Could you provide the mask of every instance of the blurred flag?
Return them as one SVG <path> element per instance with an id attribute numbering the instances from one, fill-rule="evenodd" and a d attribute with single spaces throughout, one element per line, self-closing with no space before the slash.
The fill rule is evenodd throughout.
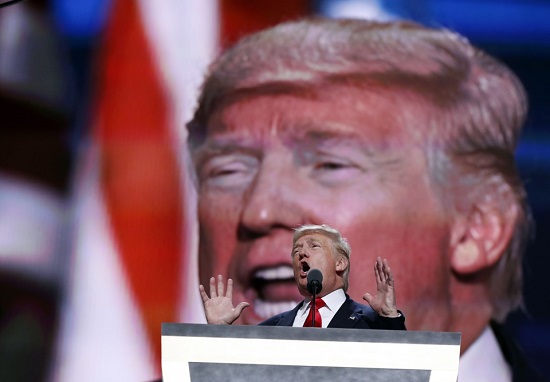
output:
<path id="1" fill-rule="evenodd" d="M 186 0 L 112 0 L 112 4 L 102 0 L 103 8 L 86 1 L 90 9 L 100 13 L 109 8 L 97 78 L 92 137 L 82 152 L 75 184 L 74 216 L 75 236 L 67 303 L 64 311 L 59 356 L 53 379 L 57 381 L 139 381 L 158 378 L 160 374 L 160 323 L 165 322 L 204 322 L 203 311 L 198 294 L 196 247 L 195 194 L 188 180 L 184 122 L 190 119 L 206 66 L 212 59 L 220 41 L 226 46 L 244 34 L 309 12 L 309 0 L 284 0 L 267 5 L 238 0 Z M 92 32 L 106 17 L 85 15 L 74 0 L 56 0 L 58 15 L 71 13 L 80 18 L 89 18 Z M 88 33 L 79 28 L 86 22 L 73 21 L 65 23 L 64 29 L 82 36 Z M 222 16 L 218 21 L 218 7 Z"/>
<path id="2" fill-rule="evenodd" d="M 198 302 L 195 252 L 194 195 L 187 178 L 184 162 L 186 158 L 184 124 L 193 109 L 197 91 L 207 64 L 212 58 L 217 42 L 217 5 L 215 1 L 192 0 L 184 1 L 162 0 L 113 0 L 99 59 L 91 139 L 82 151 L 75 183 L 74 218 L 74 248 L 61 336 L 60 349 L 54 381 L 137 381 L 160 377 L 160 326 L 162 322 L 197 322 L 202 311 Z"/>

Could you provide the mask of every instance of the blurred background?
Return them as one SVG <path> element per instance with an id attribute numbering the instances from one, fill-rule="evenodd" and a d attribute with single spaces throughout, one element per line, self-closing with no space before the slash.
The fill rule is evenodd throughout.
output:
<path id="1" fill-rule="evenodd" d="M 193 111 L 197 91 L 208 63 L 223 49 L 244 35 L 282 21 L 312 14 L 341 17 L 388 19 L 405 18 L 455 30 L 511 67 L 526 87 L 530 100 L 530 114 L 517 155 L 537 227 L 525 259 L 525 309 L 511 314 L 505 325 L 535 364 L 550 378 L 550 290 L 546 283 L 550 270 L 550 1 L 538 0 L 285 0 L 274 1 L 208 0 L 26 0 L 0 8 L 0 381 L 146 381 L 160 376 L 160 322 L 202 322 L 202 308 L 198 301 L 195 250 L 194 196 L 185 164 L 186 154 L 184 124 Z"/>

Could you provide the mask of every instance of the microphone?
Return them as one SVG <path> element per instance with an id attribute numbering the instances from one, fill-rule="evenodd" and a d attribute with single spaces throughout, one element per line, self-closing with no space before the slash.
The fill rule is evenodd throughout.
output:
<path id="1" fill-rule="evenodd" d="M 308 272 L 307 279 L 307 288 L 308 292 L 312 294 L 314 296 L 321 292 L 322 288 L 322 286 L 323 276 L 320 270 L 316 269 L 312 269 Z"/>

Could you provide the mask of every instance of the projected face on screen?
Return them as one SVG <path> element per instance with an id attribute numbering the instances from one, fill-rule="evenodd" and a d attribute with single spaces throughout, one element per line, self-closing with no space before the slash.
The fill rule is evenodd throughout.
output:
<path id="1" fill-rule="evenodd" d="M 349 295 L 359 301 L 364 293 L 376 291 L 372 268 L 378 255 L 388 258 L 396 279 L 398 304 L 407 314 L 407 321 L 416 328 L 429 327 L 433 330 L 447 318 L 448 274 L 447 251 L 449 232 L 444 209 L 432 190 L 419 132 L 427 119 L 418 104 L 394 92 L 370 92 L 347 86 L 333 86 L 310 94 L 266 94 L 240 98 L 217 109 L 209 120 L 207 141 L 195 152 L 199 181 L 200 263 L 200 282 L 206 286 L 211 275 L 221 274 L 234 279 L 234 302 L 247 301 L 252 304 L 241 316 L 240 323 L 255 324 L 279 312 L 293 308 L 302 298 L 294 282 L 291 264 L 292 229 L 304 223 L 327 224 L 339 228 L 352 247 Z M 424 301 L 430 301 L 429 310 Z"/>

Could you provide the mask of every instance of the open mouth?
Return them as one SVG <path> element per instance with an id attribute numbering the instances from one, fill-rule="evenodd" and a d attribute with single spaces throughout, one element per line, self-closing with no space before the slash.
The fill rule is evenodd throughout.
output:
<path id="1" fill-rule="evenodd" d="M 265 319 L 291 309 L 295 307 L 299 300 L 297 288 L 294 279 L 293 269 L 288 265 L 280 265 L 275 267 L 263 268 L 258 270 L 253 273 L 251 280 L 251 286 L 256 292 L 256 298 L 254 304 L 255 313 L 260 317 Z"/>
<path id="2" fill-rule="evenodd" d="M 309 265 L 306 261 L 302 261 L 301 264 L 301 268 L 304 273 L 306 273 L 310 270 L 310 266 Z"/>

